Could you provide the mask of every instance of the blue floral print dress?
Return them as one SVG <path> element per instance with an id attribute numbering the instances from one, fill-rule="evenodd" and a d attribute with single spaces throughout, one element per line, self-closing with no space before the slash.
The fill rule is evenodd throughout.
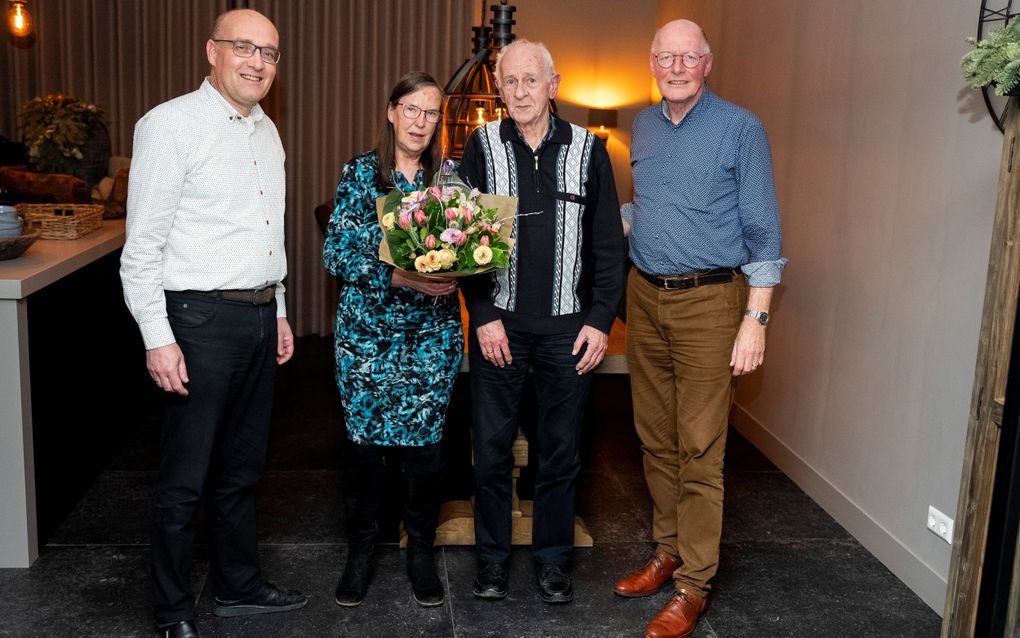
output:
<path id="1" fill-rule="evenodd" d="M 462 358 L 463 336 L 458 295 L 431 297 L 408 288 L 390 286 L 393 267 L 379 260 L 378 248 L 383 236 L 377 220 L 376 198 L 387 194 L 376 186 L 377 158 L 373 151 L 354 158 L 344 165 L 334 200 L 334 208 L 323 249 L 325 268 L 339 279 L 341 289 L 335 329 L 336 379 L 345 413 L 348 438 L 356 443 L 390 446 L 422 446 L 440 441 L 446 411 Z M 423 174 L 419 170 L 412 185 L 401 173 L 396 173 L 396 187 L 406 192 L 423 188 Z"/>

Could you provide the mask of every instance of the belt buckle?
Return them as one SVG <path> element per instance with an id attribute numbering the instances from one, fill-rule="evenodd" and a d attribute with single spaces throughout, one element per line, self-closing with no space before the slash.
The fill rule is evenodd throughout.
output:
<path id="1" fill-rule="evenodd" d="M 697 280 L 686 277 L 671 277 L 662 279 L 664 290 L 685 290 L 697 285 Z"/>

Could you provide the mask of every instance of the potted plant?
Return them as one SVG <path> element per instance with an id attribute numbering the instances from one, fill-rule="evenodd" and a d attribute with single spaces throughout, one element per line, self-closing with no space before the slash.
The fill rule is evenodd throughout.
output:
<path id="1" fill-rule="evenodd" d="M 23 141 L 26 148 L 30 165 L 39 172 L 71 174 L 84 180 L 91 188 L 107 174 L 110 151 L 109 133 L 104 122 L 104 112 L 98 106 L 73 97 L 56 94 L 33 98 L 22 105 L 19 115 L 23 132 Z"/>

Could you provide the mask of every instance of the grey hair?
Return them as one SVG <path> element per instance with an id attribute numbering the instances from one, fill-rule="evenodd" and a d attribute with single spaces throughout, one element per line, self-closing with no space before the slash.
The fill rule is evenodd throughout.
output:
<path id="1" fill-rule="evenodd" d="M 501 69 L 500 64 L 502 59 L 510 50 L 524 46 L 530 46 L 535 48 L 539 51 L 540 56 L 543 60 L 548 71 L 547 77 L 551 77 L 555 75 L 555 71 L 553 59 L 548 49 L 543 43 L 530 41 L 526 39 L 516 39 L 503 47 L 497 56 L 495 64 L 495 75 L 497 84 L 501 84 Z"/>

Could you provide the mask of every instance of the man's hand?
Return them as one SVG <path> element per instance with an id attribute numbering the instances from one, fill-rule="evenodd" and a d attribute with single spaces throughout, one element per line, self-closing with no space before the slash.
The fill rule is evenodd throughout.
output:
<path id="1" fill-rule="evenodd" d="M 490 363 L 501 368 L 511 363 L 512 360 L 509 347 L 508 339 L 501 320 L 496 320 L 477 327 L 476 333 L 483 358 Z"/>
<path id="2" fill-rule="evenodd" d="M 178 344 L 172 343 L 167 345 L 146 351 L 146 361 L 148 372 L 158 386 L 166 392 L 172 392 L 185 396 L 189 395 L 185 384 L 189 382 L 183 354 Z"/>
<path id="3" fill-rule="evenodd" d="M 276 360 L 278 364 L 283 364 L 290 360 L 294 352 L 294 339 L 292 331 L 286 318 L 284 317 L 277 317 L 278 327 L 278 334 L 277 355 Z"/>
<path id="4" fill-rule="evenodd" d="M 730 364 L 733 376 L 740 376 L 754 371 L 763 363 L 764 357 L 766 328 L 755 320 L 745 316 L 738 331 L 733 348 Z"/>
<path id="5" fill-rule="evenodd" d="M 451 294 L 456 291 L 457 285 L 456 278 L 431 278 L 425 277 L 412 273 L 406 272 L 398 268 L 394 268 L 390 286 L 397 287 L 405 287 L 413 289 L 430 296 L 443 296 Z"/>
<path id="6" fill-rule="evenodd" d="M 586 342 L 587 350 L 575 368 L 579 375 L 586 374 L 601 363 L 607 350 L 608 342 L 608 335 L 603 332 L 585 324 L 580 331 L 573 345 L 572 355 L 576 356 Z"/>

